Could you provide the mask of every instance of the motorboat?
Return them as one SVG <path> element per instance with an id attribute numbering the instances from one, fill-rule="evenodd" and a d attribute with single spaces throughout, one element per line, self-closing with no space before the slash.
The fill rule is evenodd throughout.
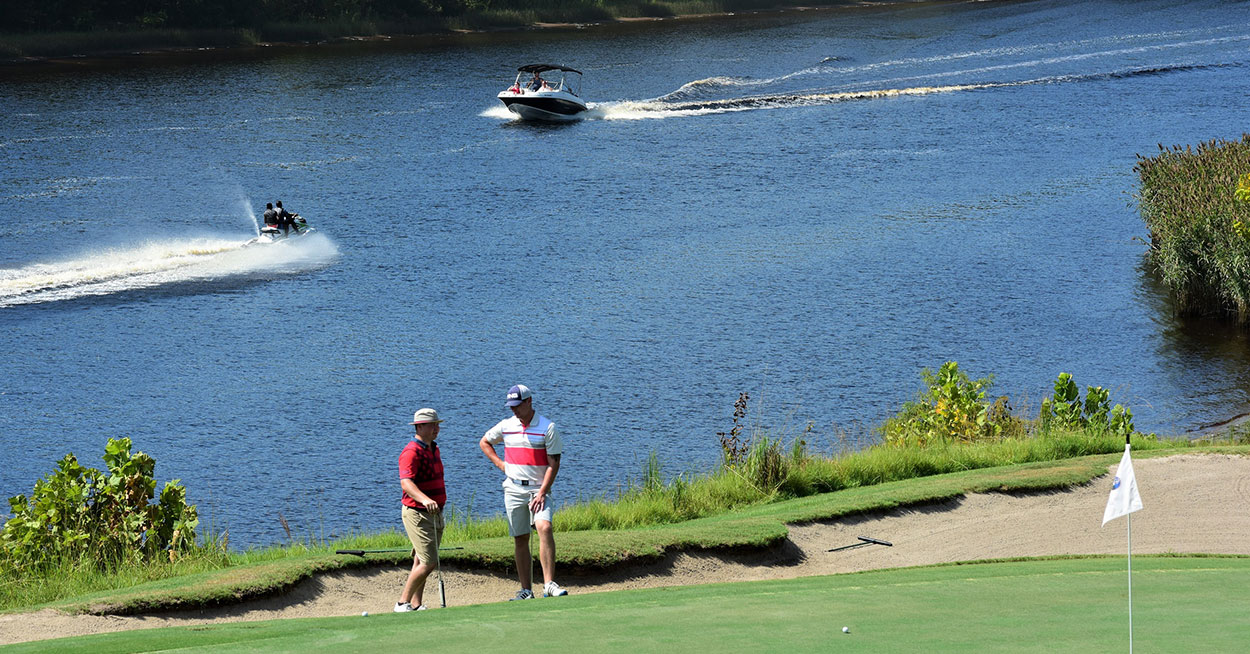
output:
<path id="1" fill-rule="evenodd" d="M 582 72 L 563 66 L 544 64 L 531 64 L 520 67 L 513 85 L 497 95 L 509 110 L 524 120 L 554 122 L 566 122 L 581 119 L 588 106 L 579 96 Z M 559 81 L 544 79 L 543 73 L 559 72 Z"/>
<path id="2" fill-rule="evenodd" d="M 275 243 L 303 237 L 316 232 L 316 228 L 310 226 L 304 218 L 295 213 L 293 223 L 288 231 L 284 232 L 280 226 L 266 225 L 261 227 L 257 236 L 246 243 L 247 246 Z"/>

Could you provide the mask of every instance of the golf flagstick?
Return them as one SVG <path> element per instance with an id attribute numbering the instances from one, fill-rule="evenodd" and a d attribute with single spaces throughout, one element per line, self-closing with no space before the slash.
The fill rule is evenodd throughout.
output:
<path id="1" fill-rule="evenodd" d="M 1138 490 L 1131 459 L 1131 433 L 1125 436 L 1125 450 L 1115 475 L 1104 513 L 1102 524 L 1104 526 L 1110 521 L 1121 516 L 1126 517 L 1127 564 L 1128 580 L 1128 602 L 1129 650 L 1131 654 L 1133 646 L 1132 607 L 1131 544 L 1131 513 L 1142 509 L 1143 505 Z"/>
<path id="2" fill-rule="evenodd" d="M 1133 635 L 1132 612 L 1132 589 L 1131 554 L 1131 513 L 1126 516 L 1127 542 L 1127 562 L 1128 584 L 1128 628 L 1129 634 L 1128 638 L 1129 644 L 1129 654 L 1133 653 Z"/>

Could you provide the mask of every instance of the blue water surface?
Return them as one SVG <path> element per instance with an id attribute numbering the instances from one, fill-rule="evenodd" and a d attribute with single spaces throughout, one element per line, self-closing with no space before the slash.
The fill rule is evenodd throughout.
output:
<path id="1" fill-rule="evenodd" d="M 418 406 L 438 408 L 451 505 L 483 516 L 500 512 L 499 475 L 476 448 L 481 434 L 504 416 L 503 395 L 514 382 L 534 388 L 536 406 L 563 429 L 567 450 L 556 491 L 561 500 L 618 492 L 654 450 L 669 475 L 713 466 L 739 392 L 751 393 L 750 424 L 792 439 L 810 424 L 817 451 L 858 446 L 920 388 L 919 370 L 953 360 L 1032 416 L 1060 371 L 1132 407 L 1140 430 L 1179 434 L 1244 411 L 1250 402 L 1250 349 L 1241 333 L 1211 323 L 1178 321 L 1147 264 L 1134 163 L 1164 146 L 1240 137 L 1247 124 L 1250 2 L 1031 2 L 903 4 L 541 32 L 251 50 L 4 68 L 0 82 L 0 495 L 24 493 L 68 451 L 96 466 L 106 438 L 125 436 L 157 459 L 160 479 L 180 478 L 209 521 L 240 547 L 286 540 L 279 516 L 301 537 L 398 528 L 397 459 Z M 495 99 L 522 63 L 558 62 L 584 70 L 588 119 L 566 126 L 512 121 Z M 317 237 L 269 249 L 243 247 L 265 202 L 278 199 L 318 227 Z"/>

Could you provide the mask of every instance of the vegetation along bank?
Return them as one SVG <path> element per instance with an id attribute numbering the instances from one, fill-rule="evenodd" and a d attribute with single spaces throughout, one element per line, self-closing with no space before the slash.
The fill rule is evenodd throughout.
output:
<path id="1" fill-rule="evenodd" d="M 1250 134 L 1244 134 L 1239 141 L 1214 140 L 1193 146 L 1159 147 L 1160 152 L 1152 157 L 1139 157 L 1136 169 L 1140 177 L 1139 207 L 1150 233 L 1150 259 L 1175 300 L 1176 311 L 1182 316 L 1217 316 L 1229 319 L 1243 326 L 1250 325 Z"/>
<path id="2" fill-rule="evenodd" d="M 718 435 L 723 459 L 709 472 L 665 477 L 655 455 L 645 464 L 641 478 L 616 497 L 591 498 L 561 509 L 561 564 L 584 570 L 604 570 L 623 564 L 657 561 L 667 553 L 691 550 L 762 549 L 784 541 L 788 524 L 950 499 L 973 491 L 1066 488 L 1103 475 L 1130 437 L 1141 456 L 1202 448 L 1246 452 L 1237 435 L 1221 446 L 1136 433 L 1130 408 L 1110 404 L 1109 392 L 1094 385 L 1081 391 L 1070 375 L 1061 373 L 1036 417 L 1016 415 L 1006 397 L 989 397 L 990 378 L 972 380 L 952 361 L 935 371 L 924 371 L 922 392 L 878 429 L 876 445 L 857 451 L 816 452 L 809 444 L 812 429 L 787 440 L 752 421 L 747 393 L 737 401 L 730 430 Z M 263 549 L 230 548 L 228 534 L 202 530 L 193 505 L 186 504 L 186 492 L 175 479 L 156 496 L 155 462 L 142 453 L 131 453 L 130 439 L 111 439 L 106 448 L 104 472 L 86 467 L 70 454 L 27 495 L 9 499 L 12 514 L 0 536 L 0 611 L 52 605 L 76 611 L 125 612 L 222 604 L 278 592 L 320 572 L 380 563 L 399 564 L 410 557 L 404 535 L 394 531 L 354 535 L 329 542 L 306 539 Z M 512 564 L 513 547 L 502 518 L 480 518 L 462 513 L 451 516 L 445 543 L 464 548 L 446 552 L 445 562 L 462 567 L 504 571 Z M 333 555 L 336 549 L 397 549 L 369 559 Z"/>
<path id="3" fill-rule="evenodd" d="M 122 53 L 137 51 L 251 46 L 266 43 L 318 42 L 342 38 L 439 34 L 460 31 L 508 30 L 548 25 L 597 24 L 633 19 L 653 19 L 791 8 L 794 3 L 777 0 L 349 0 L 298 2 L 245 2 L 241 0 L 192 0 L 185 2 L 137 2 L 130 0 L 102 3 L 79 0 L 51 3 L 34 0 L 9 0 L 0 4 L 0 57 L 11 60 Z M 859 4 L 837 0 L 817 0 L 804 6 L 829 7 Z"/>

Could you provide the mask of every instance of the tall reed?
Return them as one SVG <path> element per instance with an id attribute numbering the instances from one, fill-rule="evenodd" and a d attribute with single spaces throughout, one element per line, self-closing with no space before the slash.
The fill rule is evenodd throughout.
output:
<path id="1" fill-rule="evenodd" d="M 1175 298 L 1177 311 L 1182 315 L 1217 315 L 1230 317 L 1243 325 L 1250 323 L 1250 203 L 1237 200 L 1238 180 L 1250 172 L 1250 134 L 1244 134 L 1239 141 L 1212 140 L 1194 147 L 1159 147 L 1160 151 L 1155 157 L 1140 157 L 1134 169 L 1140 176 L 1139 208 L 1150 231 L 1151 259 Z"/>

